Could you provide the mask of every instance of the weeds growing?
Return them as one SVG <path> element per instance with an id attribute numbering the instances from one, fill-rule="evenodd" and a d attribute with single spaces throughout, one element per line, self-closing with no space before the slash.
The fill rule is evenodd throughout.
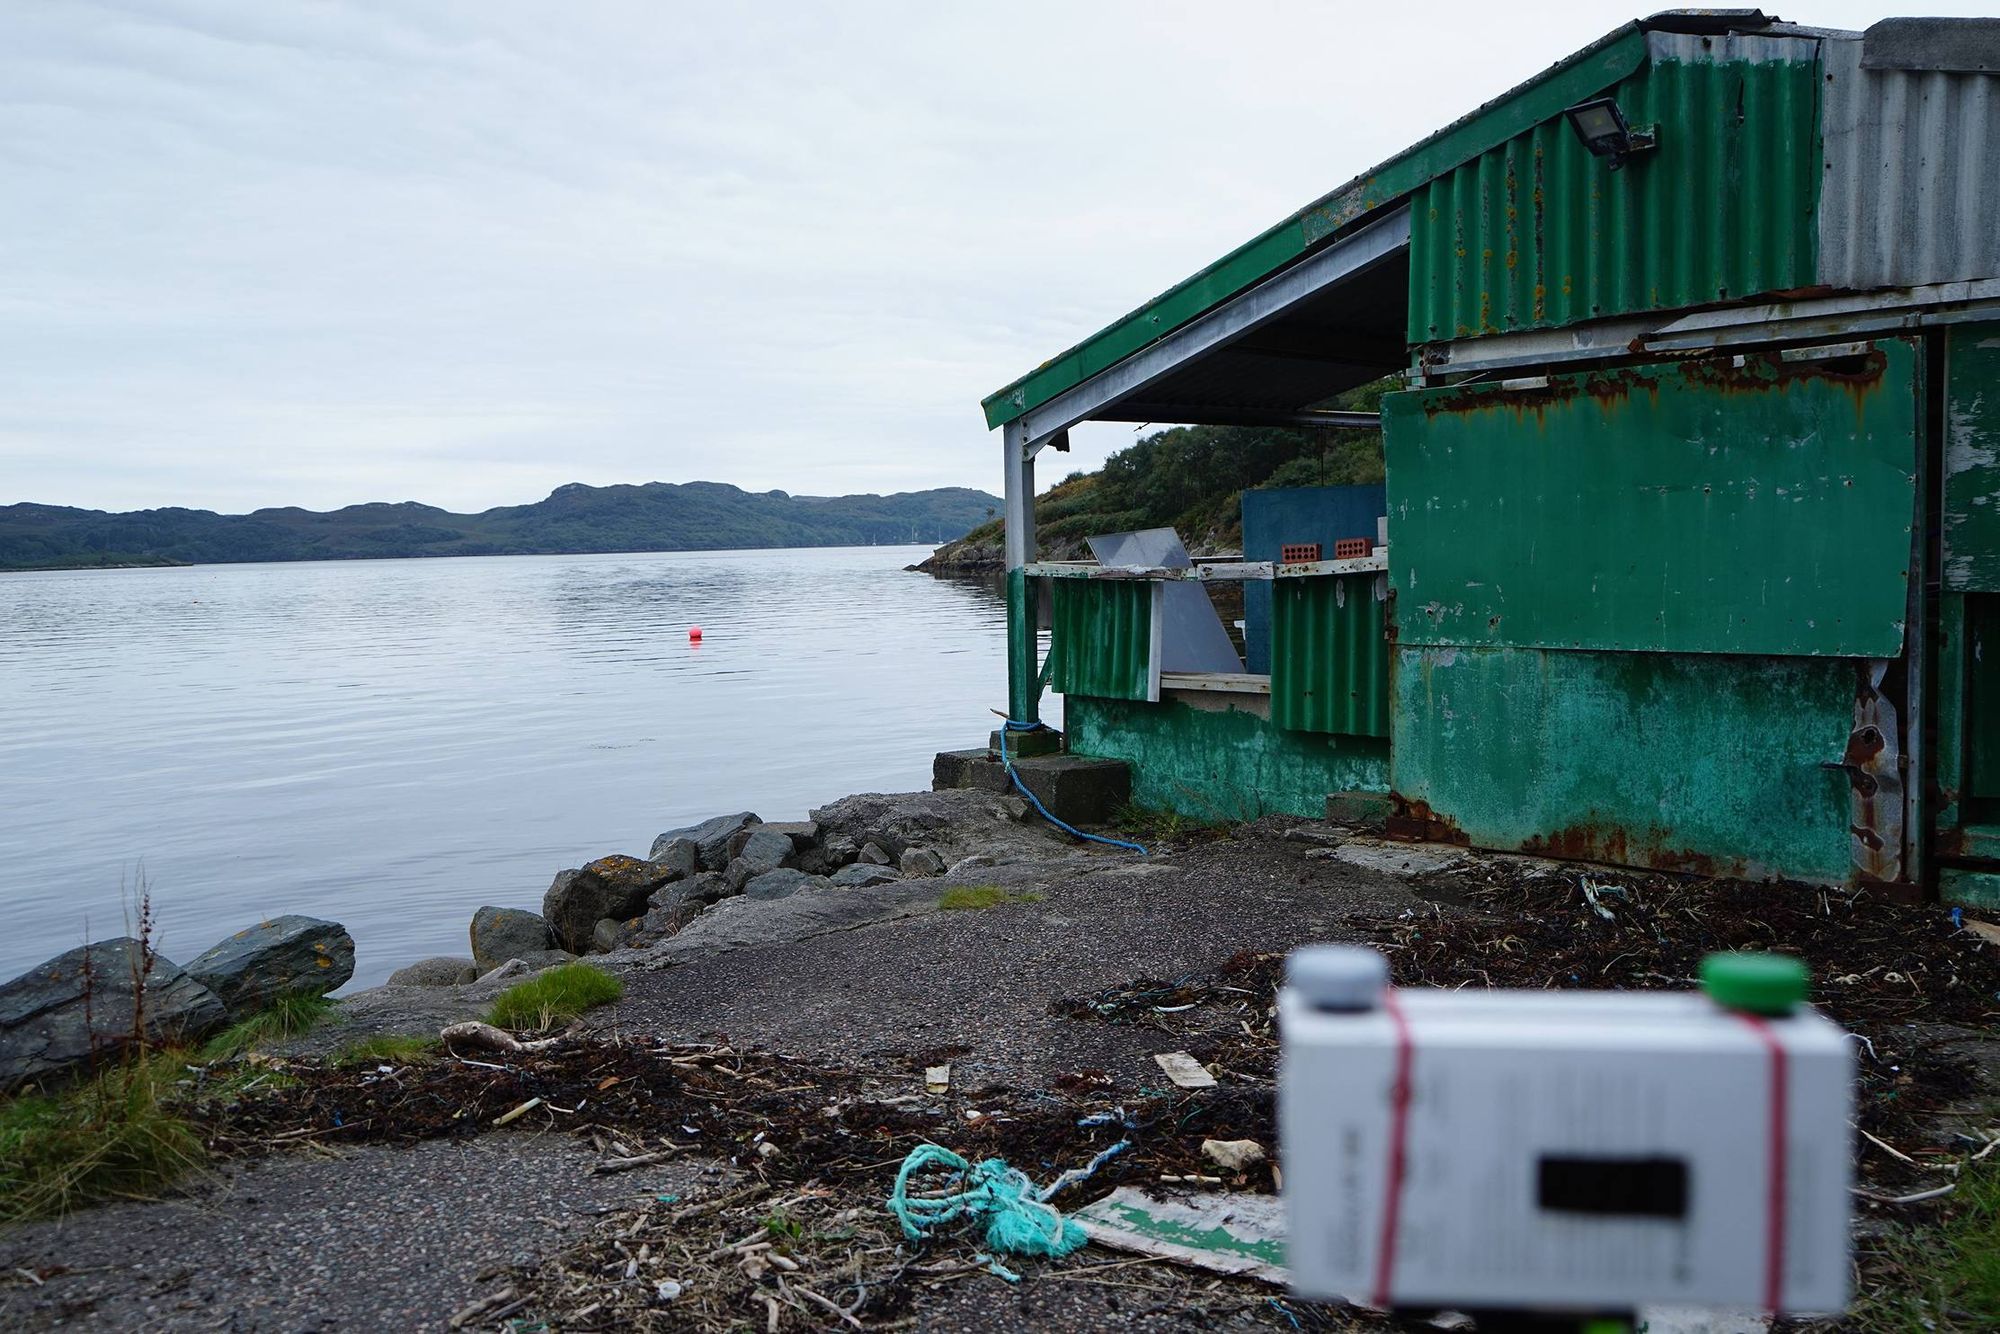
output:
<path id="1" fill-rule="evenodd" d="M 198 1053 L 201 1059 L 211 1061 L 242 1053 L 270 1042 L 280 1041 L 301 1035 L 310 1030 L 332 1010 L 333 1002 L 321 995 L 302 995 L 282 996 L 264 1010 L 227 1028 L 204 1044 Z"/>
<path id="2" fill-rule="evenodd" d="M 1888 1282 L 1866 1287 L 1851 1314 L 1852 1328 L 1884 1334 L 1968 1334 L 2000 1328 L 2000 1162 L 1988 1161 L 1964 1166 L 1945 1219 L 1936 1226 L 1893 1235 L 1879 1254 Z"/>
<path id="3" fill-rule="evenodd" d="M 202 1139 L 189 1123 L 164 1105 L 164 1095 L 180 1072 L 179 1060 L 171 1055 L 140 1055 L 83 1083 L 55 1094 L 26 1094 L 0 1102 L 0 1223 L 65 1215 L 84 1205 L 112 1199 L 150 1197 L 204 1160 Z"/>
<path id="4" fill-rule="evenodd" d="M 427 1058 L 438 1051 L 440 1044 L 436 1038 L 404 1035 L 378 1035 L 346 1044 L 332 1055 L 329 1062 L 336 1067 L 389 1064 L 410 1064 Z"/>
<path id="5" fill-rule="evenodd" d="M 1025 903 L 1042 901 L 1043 895 L 1037 892 L 1012 892 L 998 885 L 952 887 L 945 891 L 939 899 L 938 907 L 945 910 L 982 910 L 1008 903 Z"/>
<path id="6" fill-rule="evenodd" d="M 591 1008 L 616 1001 L 623 993 L 623 981 L 601 969 L 581 962 L 555 966 L 511 987 L 496 997 L 486 1019 L 494 1026 L 511 1029 L 547 1029 L 577 1016 Z"/>

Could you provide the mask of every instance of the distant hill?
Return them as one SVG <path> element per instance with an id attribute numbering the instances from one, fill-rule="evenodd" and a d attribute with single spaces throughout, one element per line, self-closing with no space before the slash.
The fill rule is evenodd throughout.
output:
<path id="1" fill-rule="evenodd" d="M 652 483 L 603 487 L 568 484 L 536 503 L 458 514 L 414 502 L 362 504 L 328 512 L 279 507 L 236 516 L 180 507 L 119 513 L 24 503 L 0 507 L 0 569 L 519 554 L 555 554 L 881 544 L 931 544 L 961 536 L 999 511 L 1000 499 L 974 489 L 952 488 L 889 495 L 793 496 L 781 491 L 750 493 L 725 483 Z"/>

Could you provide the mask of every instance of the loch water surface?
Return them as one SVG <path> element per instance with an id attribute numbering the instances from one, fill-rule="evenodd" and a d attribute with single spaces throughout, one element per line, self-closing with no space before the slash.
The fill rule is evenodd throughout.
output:
<path id="1" fill-rule="evenodd" d="M 342 921 L 357 937 L 357 986 L 425 955 L 467 953 L 467 922 L 480 904 L 537 907 L 554 872 L 612 851 L 644 854 L 657 831 L 733 809 L 789 820 L 844 793 L 927 788 L 934 751 L 979 744 L 1005 701 L 1004 602 L 993 586 L 905 572 L 924 548 L 873 548 L 335 562 L 0 574 L 0 980 L 85 940 L 122 933 L 134 887 L 144 878 L 167 957 L 183 963 L 225 934 L 269 915 L 298 911 Z"/>

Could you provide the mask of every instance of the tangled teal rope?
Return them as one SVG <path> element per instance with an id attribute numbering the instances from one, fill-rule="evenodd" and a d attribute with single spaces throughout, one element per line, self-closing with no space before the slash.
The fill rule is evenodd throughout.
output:
<path id="1" fill-rule="evenodd" d="M 907 1238 L 918 1241 L 959 1220 L 984 1221 L 984 1245 L 996 1252 L 1024 1256 L 1063 1257 L 1083 1246 L 1087 1239 L 1080 1226 L 1043 1201 L 1027 1176 L 996 1157 L 975 1165 L 942 1146 L 926 1143 L 912 1150 L 900 1168 L 887 1208 L 897 1217 Z M 923 1171 L 943 1169 L 951 1174 L 956 1188 L 912 1197 L 909 1189 L 912 1178 Z"/>

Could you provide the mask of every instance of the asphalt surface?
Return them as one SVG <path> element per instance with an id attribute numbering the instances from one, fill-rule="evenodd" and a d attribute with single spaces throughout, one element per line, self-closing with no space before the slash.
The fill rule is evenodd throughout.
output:
<path id="1" fill-rule="evenodd" d="M 474 1296 L 482 1274 L 574 1239 L 602 1213 L 644 1195 L 684 1191 L 701 1169 L 681 1163 L 604 1178 L 588 1174 L 596 1153 L 566 1136 L 499 1131 L 466 1142 L 432 1141 L 408 1148 L 363 1148 L 328 1157 L 294 1153 L 224 1168 L 180 1197 L 153 1203 L 123 1203 L 91 1209 L 68 1220 L 24 1225 L 0 1233 L 0 1329 L 303 1331 L 384 1331 L 440 1328 Z"/>

